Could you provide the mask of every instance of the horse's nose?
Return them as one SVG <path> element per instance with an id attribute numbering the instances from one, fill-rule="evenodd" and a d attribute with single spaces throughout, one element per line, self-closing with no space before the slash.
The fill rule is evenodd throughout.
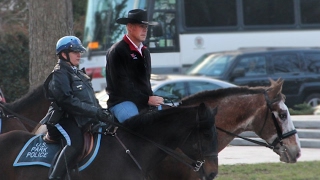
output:
<path id="1" fill-rule="evenodd" d="M 301 156 L 301 151 L 299 151 L 296 156 L 296 160 L 297 159 Z"/>

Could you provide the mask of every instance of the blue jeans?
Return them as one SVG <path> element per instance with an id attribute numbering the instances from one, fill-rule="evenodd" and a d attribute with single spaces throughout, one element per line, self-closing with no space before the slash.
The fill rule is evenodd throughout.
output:
<path id="1" fill-rule="evenodd" d="M 132 102 L 130 101 L 124 101 L 110 108 L 109 109 L 112 114 L 117 118 L 120 123 L 121 123 L 133 116 L 138 115 L 139 113 L 137 106 Z"/>

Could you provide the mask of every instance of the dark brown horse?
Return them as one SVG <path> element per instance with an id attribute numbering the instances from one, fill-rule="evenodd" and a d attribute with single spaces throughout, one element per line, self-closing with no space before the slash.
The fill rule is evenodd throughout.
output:
<path id="1" fill-rule="evenodd" d="M 43 90 L 42 85 L 40 85 L 12 103 L 8 103 L 0 104 L 0 110 L 3 112 L 1 134 L 13 130 L 26 130 L 30 132 L 36 127 L 38 123 L 45 115 L 48 109 L 50 103 L 45 97 Z"/>
<path id="2" fill-rule="evenodd" d="M 214 121 L 215 109 L 208 108 L 203 104 L 197 107 L 179 108 L 173 108 L 161 111 L 151 112 L 136 116 L 126 121 L 117 131 L 113 136 L 106 135 L 101 138 L 100 148 L 96 157 L 88 167 L 79 172 L 71 170 L 69 176 L 73 179 L 83 180 L 92 179 L 113 179 L 117 180 L 120 179 L 144 179 L 148 177 L 149 170 L 161 161 L 167 156 L 167 152 L 175 152 L 168 150 L 178 148 L 188 157 L 182 157 L 182 159 L 192 160 L 190 165 L 198 164 L 195 169 L 201 168 L 201 162 L 206 161 L 202 166 L 205 179 L 213 179 L 217 172 L 217 148 L 214 144 L 216 136 Z M 35 135 L 25 131 L 12 131 L 7 133 L 0 135 L 0 157 L 1 161 L 0 172 L 0 179 L 13 179 L 18 180 L 23 179 L 42 180 L 47 178 L 49 168 L 37 165 L 27 166 L 13 167 L 13 162 L 26 142 Z M 134 158 L 128 155 L 129 151 Z M 117 140 L 118 137 L 121 141 Z"/>
<path id="3" fill-rule="evenodd" d="M 201 92 L 181 100 L 180 106 L 193 106 L 203 102 L 210 107 L 214 107 L 218 106 L 219 110 L 215 118 L 218 131 L 218 146 L 219 152 L 225 148 L 236 136 L 245 131 L 253 131 L 261 138 L 266 141 L 266 144 L 261 144 L 271 149 L 280 156 L 280 161 L 288 163 L 295 163 L 301 154 L 300 142 L 294 126 L 288 109 L 285 103 L 284 95 L 281 93 L 283 82 L 282 80 L 274 81 L 270 79 L 271 85 L 270 87 L 238 87 Z M 180 169 L 175 169 L 175 171 L 183 172 L 183 166 L 177 166 L 180 163 L 170 157 L 167 157 L 154 172 L 161 180 L 161 172 L 168 171 L 174 167 L 180 167 Z"/>

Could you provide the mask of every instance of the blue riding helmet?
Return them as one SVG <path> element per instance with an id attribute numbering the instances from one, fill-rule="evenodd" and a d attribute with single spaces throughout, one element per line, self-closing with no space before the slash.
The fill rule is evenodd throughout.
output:
<path id="1" fill-rule="evenodd" d="M 56 48 L 56 54 L 58 54 L 62 51 L 64 50 L 68 50 L 78 52 L 85 52 L 86 50 L 83 46 L 79 38 L 78 38 L 74 36 L 65 36 L 63 37 L 57 41 Z"/>

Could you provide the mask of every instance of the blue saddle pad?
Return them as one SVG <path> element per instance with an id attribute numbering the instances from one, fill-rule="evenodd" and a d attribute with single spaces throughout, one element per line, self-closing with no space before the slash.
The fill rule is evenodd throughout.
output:
<path id="1" fill-rule="evenodd" d="M 58 153 L 60 149 L 60 145 L 59 144 L 49 143 L 51 144 L 46 143 L 43 139 L 44 134 L 40 134 L 33 137 L 26 143 L 16 158 L 13 164 L 14 167 L 23 166 L 37 165 L 41 165 L 47 167 L 51 167 L 51 164 L 56 153 Z M 98 152 L 100 145 L 101 138 L 101 134 L 97 134 L 94 139 L 95 139 L 93 149 L 89 155 L 79 163 L 79 171 L 83 170 L 84 169 L 88 166 L 89 166 L 96 156 Z"/>

